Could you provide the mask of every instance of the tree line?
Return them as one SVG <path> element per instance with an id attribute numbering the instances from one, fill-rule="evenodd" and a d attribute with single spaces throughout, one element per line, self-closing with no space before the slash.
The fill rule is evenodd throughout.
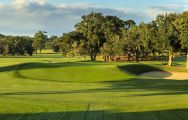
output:
<path id="1" fill-rule="evenodd" d="M 188 57 L 188 12 L 178 13 L 180 14 L 174 13 L 158 15 L 155 20 L 148 23 L 143 22 L 136 24 L 134 20 L 123 20 L 115 16 L 104 15 L 101 13 L 96 13 L 92 12 L 92 13 L 82 16 L 82 21 L 75 25 L 75 30 L 68 33 L 65 33 L 61 36 L 52 36 L 48 38 L 46 32 L 40 31 L 35 34 L 34 37 L 5 36 L 1 35 L 0 38 L 0 53 L 2 54 L 23 55 L 27 54 L 31 55 L 35 50 L 36 54 L 39 49 L 40 52 L 45 48 L 50 48 L 54 50 L 54 52 L 62 52 L 63 55 L 67 57 L 72 56 L 87 56 L 89 55 L 92 61 L 95 61 L 97 56 L 103 56 L 104 61 L 116 61 L 123 60 L 134 61 L 138 62 L 141 60 L 147 60 L 148 58 L 160 56 L 164 55 L 168 57 L 168 65 L 172 67 L 173 59 L 178 53 L 179 55 L 187 53 L 187 59 Z"/>
<path id="2" fill-rule="evenodd" d="M 25 36 L 5 36 L 1 34 L 0 35 L 0 54 L 5 55 L 25 55 L 27 54 L 31 56 L 32 55 L 34 50 L 32 44 L 33 41 L 31 37 Z"/>

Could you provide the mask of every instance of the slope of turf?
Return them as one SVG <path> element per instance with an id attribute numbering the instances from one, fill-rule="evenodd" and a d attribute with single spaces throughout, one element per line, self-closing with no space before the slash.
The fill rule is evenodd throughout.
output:
<path id="1" fill-rule="evenodd" d="M 24 64 L 19 68 L 17 73 L 18 77 L 21 77 L 36 80 L 44 80 L 50 81 L 50 80 L 54 81 L 75 82 L 90 82 L 105 81 L 118 80 L 122 80 L 128 77 L 130 77 L 121 71 L 120 71 L 117 65 L 98 64 L 78 63 L 58 63 L 52 64 L 46 63 L 48 64 L 40 63 L 32 63 L 28 64 Z"/>
<path id="2" fill-rule="evenodd" d="M 60 62 L 65 60 L 62 58 L 1 58 L 0 63 L 0 120 L 152 120 L 188 120 L 188 100 L 187 102 L 188 94 L 188 81 L 154 79 L 142 78 L 136 75 L 141 73 L 150 69 L 154 70 L 159 68 L 152 67 L 145 65 L 122 63 L 84 62 L 72 62 L 73 60 L 66 62 Z M 55 61 L 55 63 L 48 63 L 49 59 Z M 156 64 L 155 62 L 147 63 L 148 65 Z"/>

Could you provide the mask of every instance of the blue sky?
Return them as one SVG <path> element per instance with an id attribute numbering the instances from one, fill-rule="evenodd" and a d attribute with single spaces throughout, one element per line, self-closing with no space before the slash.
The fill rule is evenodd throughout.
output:
<path id="1" fill-rule="evenodd" d="M 152 6 L 160 5 L 171 4 L 188 4 L 188 1 L 186 0 L 48 0 L 49 3 L 57 4 L 62 3 L 70 4 L 75 3 L 88 3 L 97 4 L 108 7 L 116 7 L 114 8 L 123 7 L 131 7 L 133 6 L 138 8 L 138 9 L 142 8 L 146 8 Z M 10 3 L 14 0 L 0 0 L 1 1 L 5 3 Z"/>
<path id="2" fill-rule="evenodd" d="M 155 19 L 156 15 L 166 13 L 176 12 L 180 12 L 188 10 L 188 0 L 0 0 L 0 17 L 1 15 L 0 24 L 0 33 L 8 35 L 8 34 L 19 35 L 28 35 L 32 36 L 35 32 L 39 30 L 43 30 L 47 31 L 51 35 L 60 35 L 65 32 L 68 32 L 74 29 L 74 25 L 81 20 L 81 16 L 89 13 L 93 11 L 96 12 L 101 12 L 106 15 L 115 15 L 123 19 L 133 19 L 138 23 L 142 21 L 147 22 L 151 21 L 151 20 Z"/>

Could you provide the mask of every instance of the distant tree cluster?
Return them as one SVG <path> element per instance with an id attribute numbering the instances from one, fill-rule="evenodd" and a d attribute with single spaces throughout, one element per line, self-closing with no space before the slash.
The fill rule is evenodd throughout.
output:
<path id="1" fill-rule="evenodd" d="M 8 36 L 0 35 L 0 54 L 6 55 L 10 54 L 11 55 L 25 55 L 27 54 L 31 56 L 32 55 L 34 50 L 32 45 L 32 41 L 33 42 L 31 37 L 23 36 L 24 37 L 16 36 Z"/>
<path id="2" fill-rule="evenodd" d="M 46 34 L 45 33 L 47 32 L 38 31 L 40 32 L 38 32 L 33 36 L 35 37 L 23 36 L 10 36 L 0 35 L 0 54 L 5 55 L 28 55 L 32 56 L 34 51 L 37 53 L 38 49 L 39 50 L 41 54 L 42 49 L 44 49 L 48 40 L 48 38 Z"/>
<path id="3" fill-rule="evenodd" d="M 41 54 L 42 49 L 46 48 L 50 48 L 54 50 L 54 52 L 62 52 L 63 55 L 67 57 L 72 56 L 87 56 L 89 55 L 92 61 L 95 61 L 97 56 L 103 56 L 105 61 L 118 61 L 123 60 L 134 61 L 147 60 L 148 58 L 165 55 L 168 56 L 168 65 L 172 67 L 173 60 L 176 55 L 186 53 L 188 58 L 188 12 L 185 12 L 178 14 L 173 13 L 169 14 L 158 15 L 155 20 L 149 23 L 142 23 L 137 24 L 132 20 L 122 20 L 115 16 L 110 16 L 92 12 L 90 14 L 82 16 L 82 21 L 75 25 L 75 30 L 69 33 L 65 33 L 61 36 L 52 36 L 48 38 L 45 32 L 40 31 L 35 34 L 33 38 L 27 37 L 0 36 L 0 53 L 2 54 L 23 55 L 27 54 L 32 55 L 33 51 L 37 52 L 39 50 Z"/>

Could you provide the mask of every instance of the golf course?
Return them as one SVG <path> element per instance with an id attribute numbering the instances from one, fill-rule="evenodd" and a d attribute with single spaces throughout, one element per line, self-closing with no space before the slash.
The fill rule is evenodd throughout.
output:
<path id="1" fill-rule="evenodd" d="M 0 120 L 187 120 L 188 118 L 188 86 L 188 80 L 179 78 L 178 80 L 174 79 L 165 79 L 165 77 L 170 77 L 172 72 L 177 72 L 188 75 L 188 71 L 185 66 L 186 62 L 186 58 L 177 58 L 175 61 L 175 66 L 171 67 L 163 66 L 160 61 L 148 61 L 138 63 L 132 62 L 101 62 L 103 61 L 89 62 L 86 57 L 85 60 L 81 58 L 72 58 L 66 59 L 61 57 L 61 55 L 35 55 L 32 57 L 1 57 L 0 62 Z M 163 78 L 154 78 L 140 75 L 144 73 L 151 72 L 154 71 L 169 73 Z"/>
<path id="2" fill-rule="evenodd" d="M 113 0 L 0 0 L 0 106 L 0 120 L 188 120 L 188 0 L 121 0 L 117 1 Z"/>

